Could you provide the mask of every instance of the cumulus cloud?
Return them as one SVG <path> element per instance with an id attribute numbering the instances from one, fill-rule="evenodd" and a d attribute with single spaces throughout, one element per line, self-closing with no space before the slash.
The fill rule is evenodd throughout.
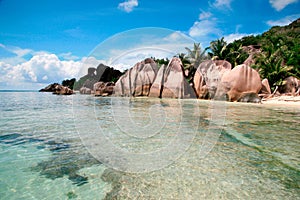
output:
<path id="1" fill-rule="evenodd" d="M 289 24 L 300 17 L 300 14 L 295 14 L 297 15 L 293 15 L 287 16 L 281 19 L 277 20 L 271 20 L 267 21 L 267 24 L 270 26 L 284 26 Z"/>
<path id="2" fill-rule="evenodd" d="M 194 39 L 198 41 L 201 41 L 201 45 L 206 46 L 208 46 L 210 42 L 211 41 L 221 37 L 222 32 L 218 27 L 218 19 L 214 17 L 212 13 L 203 11 L 201 11 L 201 13 L 199 15 L 199 19 L 196 21 L 194 23 L 190 28 L 188 32 L 188 35 Z"/>
<path id="3" fill-rule="evenodd" d="M 118 8 L 128 13 L 132 12 L 134 8 L 138 6 L 138 0 L 126 0 L 125 2 L 119 3 Z"/>
<path id="4" fill-rule="evenodd" d="M 269 0 L 269 2 L 272 6 L 274 8 L 278 11 L 280 11 L 284 9 L 284 8 L 290 4 L 298 2 L 298 0 Z"/>
<path id="5" fill-rule="evenodd" d="M 60 82 L 67 78 L 72 78 L 77 76 L 82 66 L 82 61 L 64 60 L 60 60 L 57 55 L 48 53 L 39 53 L 27 61 L 14 65 L 1 61 L 0 64 L 0 87 L 4 85 L 11 87 L 17 85 L 21 85 L 28 84 L 40 86 L 42 84 L 46 84 L 56 82 Z"/>

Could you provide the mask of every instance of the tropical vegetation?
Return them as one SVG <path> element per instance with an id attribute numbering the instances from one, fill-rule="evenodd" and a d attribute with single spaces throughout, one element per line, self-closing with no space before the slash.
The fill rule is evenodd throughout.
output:
<path id="1" fill-rule="evenodd" d="M 185 69 L 189 70 L 189 77 L 193 75 L 197 67 L 203 60 L 211 58 L 213 60 L 226 60 L 231 63 L 233 67 L 241 64 L 252 54 L 254 62 L 250 65 L 259 72 L 262 78 L 267 78 L 270 84 L 272 89 L 283 84 L 285 79 L 289 76 L 300 77 L 300 20 L 300 18 L 286 26 L 281 27 L 277 26 L 273 27 L 268 31 L 259 35 L 250 35 L 234 41 L 228 44 L 223 37 L 219 39 L 215 40 L 210 43 L 210 46 L 201 51 L 200 43 L 195 43 L 193 49 L 186 48 L 188 54 L 179 54 L 179 57 L 185 59 L 190 62 L 183 63 Z M 250 46 L 258 51 L 255 52 L 251 52 L 246 48 Z"/>
<path id="2" fill-rule="evenodd" d="M 194 43 L 193 48 L 186 48 L 186 53 L 178 53 L 176 56 L 180 58 L 183 64 L 186 78 L 190 83 L 193 82 L 193 78 L 196 70 L 200 63 L 206 60 L 212 59 L 213 60 L 225 60 L 231 63 L 233 67 L 242 64 L 251 55 L 253 58 L 253 62 L 251 62 L 251 66 L 259 72 L 262 79 L 267 78 L 272 89 L 283 84 L 285 79 L 289 76 L 293 76 L 300 79 L 300 18 L 290 24 L 282 27 L 278 26 L 273 27 L 268 31 L 263 34 L 246 36 L 238 40 L 228 43 L 225 41 L 224 37 L 210 42 L 210 46 L 203 49 L 199 43 Z M 161 59 L 157 58 L 153 58 L 159 66 L 166 65 L 169 63 L 169 59 L 165 58 Z M 75 82 L 74 89 L 79 89 L 79 86 L 83 84 L 88 78 L 86 75 Z M 255 49 L 254 53 L 248 50 L 252 48 Z M 64 84 L 69 84 L 69 79 L 63 83 Z M 72 85 L 72 80 L 70 84 Z"/>

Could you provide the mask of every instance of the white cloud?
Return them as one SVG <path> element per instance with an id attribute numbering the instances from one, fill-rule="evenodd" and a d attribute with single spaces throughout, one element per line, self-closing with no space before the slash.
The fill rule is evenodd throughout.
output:
<path id="1" fill-rule="evenodd" d="M 46 75 L 42 77 L 42 80 L 48 80 L 48 76 Z"/>
<path id="2" fill-rule="evenodd" d="M 188 31 L 188 35 L 194 39 L 198 42 L 200 42 L 203 47 L 209 46 L 210 42 L 210 41 L 215 40 L 221 37 L 222 36 L 222 32 L 218 27 L 219 20 L 215 17 L 214 18 L 213 13 L 207 11 L 202 11 L 199 15 L 199 19 L 196 21 L 194 23 L 190 28 Z"/>
<path id="3" fill-rule="evenodd" d="M 209 12 L 202 11 L 199 15 L 199 19 L 202 20 L 210 18 L 212 15 L 212 14 L 213 13 Z"/>
<path id="4" fill-rule="evenodd" d="M 168 42 L 174 42 L 180 40 L 184 35 L 179 31 L 175 31 L 175 32 L 170 34 L 162 39 L 165 41 Z"/>
<path id="5" fill-rule="evenodd" d="M 77 78 L 77 79 L 87 74 L 87 69 L 90 67 L 97 67 L 100 63 L 107 64 L 107 62 L 103 60 L 98 60 L 93 57 L 84 57 L 78 61 L 78 57 L 73 55 L 70 52 L 57 55 L 44 51 L 34 51 L 30 49 L 23 49 L 19 47 L 11 46 L 7 46 L 0 43 L 0 47 L 9 52 L 12 53 L 12 57 L 2 58 L 0 60 L 0 89 L 39 89 L 45 86 L 50 83 L 56 82 L 60 83 L 63 79 Z"/>
<path id="6" fill-rule="evenodd" d="M 193 26 L 189 29 L 189 35 L 196 38 L 203 37 L 209 35 L 209 34 L 218 35 L 220 34 L 220 30 L 216 27 L 216 19 L 207 19 L 205 20 L 201 20 L 194 22 Z"/>
<path id="7" fill-rule="evenodd" d="M 149 47 L 147 48 L 143 47 L 145 48 L 138 48 L 127 51 L 123 51 L 123 53 L 119 53 L 118 55 L 120 55 L 118 57 L 114 57 L 110 60 L 108 61 L 108 65 L 113 67 L 118 70 L 123 71 L 129 68 L 134 66 L 136 63 L 141 61 L 147 58 L 153 57 L 158 58 L 169 58 L 169 59 L 176 55 L 176 53 L 172 52 L 169 50 L 167 51 L 163 49 L 165 48 L 153 48 Z M 116 50 L 111 53 L 115 55 L 120 50 Z"/>
<path id="8" fill-rule="evenodd" d="M 254 34 L 238 33 L 235 33 L 231 34 L 224 36 L 224 40 L 228 43 L 230 43 L 234 41 L 235 40 L 237 40 L 249 35 L 256 35 L 258 34 Z"/>
<path id="9" fill-rule="evenodd" d="M 118 8 L 122 10 L 123 10 L 128 13 L 133 11 L 134 8 L 138 6 L 138 0 L 127 0 L 127 1 L 120 3 L 119 2 Z"/>
<path id="10" fill-rule="evenodd" d="M 70 52 L 66 52 L 68 53 L 63 53 L 59 54 L 59 57 L 61 57 L 65 60 L 75 60 L 79 59 L 79 57 L 74 55 Z"/>
<path id="11" fill-rule="evenodd" d="M 18 56 L 18 57 L 22 57 L 29 54 L 33 52 L 33 50 L 29 49 L 24 49 L 17 47 L 15 47 L 10 50 Z"/>
<path id="12" fill-rule="evenodd" d="M 300 17 L 300 14 L 297 14 L 293 15 L 287 16 L 281 19 L 277 20 L 271 20 L 267 21 L 267 24 L 270 26 L 284 26 L 289 24 Z"/>
<path id="13" fill-rule="evenodd" d="M 230 8 L 231 8 L 231 5 L 230 5 L 232 1 L 233 0 L 216 0 L 213 4 L 213 6 L 219 9 Z"/>
<path id="14" fill-rule="evenodd" d="M 298 0 L 269 0 L 269 2 L 272 6 L 274 8 L 278 11 L 280 11 L 290 4 L 298 2 Z"/>
<path id="15" fill-rule="evenodd" d="M 36 55 L 32 57 L 29 61 L 23 63 L 16 66 L 17 67 L 22 70 L 23 70 L 23 75 L 26 76 L 27 75 L 31 78 L 27 81 L 38 82 L 44 82 L 43 77 L 47 76 L 47 81 L 54 82 L 60 82 L 62 79 L 75 77 L 74 76 L 78 73 L 81 63 L 73 61 L 62 61 L 54 54 L 39 54 L 41 55 Z"/>
<path id="16" fill-rule="evenodd" d="M 4 49 L 7 52 L 13 55 L 13 56 L 1 58 L 1 61 L 12 65 L 15 65 L 26 61 L 26 60 L 23 56 L 30 55 L 35 52 L 34 51 L 30 49 L 23 49 L 19 47 L 11 46 L 7 46 L 3 44 L 0 44 L 0 47 Z"/>
<path id="17" fill-rule="evenodd" d="M 29 60 L 19 64 L 13 65 L 1 61 L 0 64 L 1 73 L 0 74 L 0 87 L 6 85 L 7 87 L 27 85 L 31 84 L 32 88 L 35 85 L 40 87 L 41 84 L 46 84 L 56 82 L 60 82 L 67 78 L 71 78 L 76 77 L 79 71 L 82 66 L 82 61 L 72 61 L 74 60 L 67 61 L 61 60 L 54 54 L 44 53 L 35 55 Z"/>

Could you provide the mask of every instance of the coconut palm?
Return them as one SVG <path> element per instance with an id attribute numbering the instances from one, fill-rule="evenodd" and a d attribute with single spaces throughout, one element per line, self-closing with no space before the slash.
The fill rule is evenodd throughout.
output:
<path id="1" fill-rule="evenodd" d="M 184 48 L 187 50 L 187 54 L 183 56 L 183 59 L 181 60 L 187 60 L 183 62 L 185 71 L 186 70 L 188 70 L 188 77 L 187 75 L 188 81 L 190 81 L 191 82 L 195 72 L 200 63 L 208 59 L 208 57 L 206 53 L 206 49 L 202 50 L 200 44 L 201 43 L 194 43 L 193 49 L 186 47 Z M 178 56 L 182 56 L 182 54 Z"/>
<path id="2" fill-rule="evenodd" d="M 277 48 L 273 46 L 275 45 L 271 44 L 268 46 L 263 47 L 263 51 L 260 55 L 256 56 L 256 63 L 253 67 L 257 69 L 260 74 L 262 78 L 267 78 L 273 90 L 276 86 L 279 86 L 283 84 L 283 80 L 289 76 L 296 76 L 293 72 L 293 66 L 287 65 L 282 55 L 285 54 L 286 48 L 288 48 L 284 45 L 278 48 Z"/>
<path id="3" fill-rule="evenodd" d="M 225 48 L 227 48 L 227 52 L 228 52 L 224 60 L 226 60 L 231 63 L 233 67 L 242 64 L 249 56 L 249 54 L 243 49 L 243 45 L 238 43 L 231 43 Z"/>
<path id="4" fill-rule="evenodd" d="M 215 40 L 211 42 L 210 43 L 210 47 L 207 48 L 211 50 L 211 52 L 207 53 L 211 56 L 212 60 L 217 60 L 215 59 L 221 60 L 225 60 L 227 56 L 227 43 L 224 39 L 224 37 L 220 38 L 222 39 Z"/>

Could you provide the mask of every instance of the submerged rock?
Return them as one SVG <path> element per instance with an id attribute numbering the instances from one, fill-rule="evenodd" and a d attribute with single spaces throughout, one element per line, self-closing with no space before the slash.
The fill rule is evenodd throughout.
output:
<path id="1" fill-rule="evenodd" d="M 183 69 L 183 65 L 180 59 L 175 57 L 173 58 L 172 58 L 168 65 L 168 66 L 163 65 L 159 70 L 156 77 L 154 82 L 150 90 L 149 96 L 151 97 L 168 98 L 181 98 L 196 97 L 192 88 L 185 79 Z"/>
<path id="2" fill-rule="evenodd" d="M 79 174 L 79 170 L 83 168 L 95 165 L 102 164 L 87 152 L 76 151 L 72 149 L 70 144 L 65 144 L 63 145 L 71 147 L 60 151 L 52 151 L 52 156 L 47 160 L 40 161 L 36 166 L 31 167 L 31 170 L 36 171 L 40 173 L 40 175 L 53 180 L 59 178 L 63 178 L 61 177 L 67 176 L 72 183 L 77 186 L 81 186 L 88 183 L 88 177 Z M 45 143 L 46 146 L 51 149 L 55 148 L 58 144 L 63 144 L 60 142 L 56 142 L 54 141 L 49 143 Z"/>
<path id="3" fill-rule="evenodd" d="M 237 66 L 230 71 L 227 72 L 222 76 L 221 81 L 217 90 L 216 95 L 216 99 L 224 100 L 226 99 L 229 101 L 238 101 L 246 95 L 251 94 L 250 96 L 254 94 L 258 94 L 258 93 L 261 89 L 262 85 L 260 77 L 257 71 L 248 66 L 244 64 Z M 247 101 L 248 102 L 252 102 L 250 97 Z M 255 102 L 258 100 L 254 98 L 253 101 Z"/>
<path id="4" fill-rule="evenodd" d="M 158 69 L 157 65 L 152 59 L 148 58 L 143 61 L 136 64 L 123 75 L 120 78 L 116 83 L 114 90 L 114 94 L 117 96 L 148 96 L 149 94 L 150 88 L 153 83 L 157 73 Z"/>

